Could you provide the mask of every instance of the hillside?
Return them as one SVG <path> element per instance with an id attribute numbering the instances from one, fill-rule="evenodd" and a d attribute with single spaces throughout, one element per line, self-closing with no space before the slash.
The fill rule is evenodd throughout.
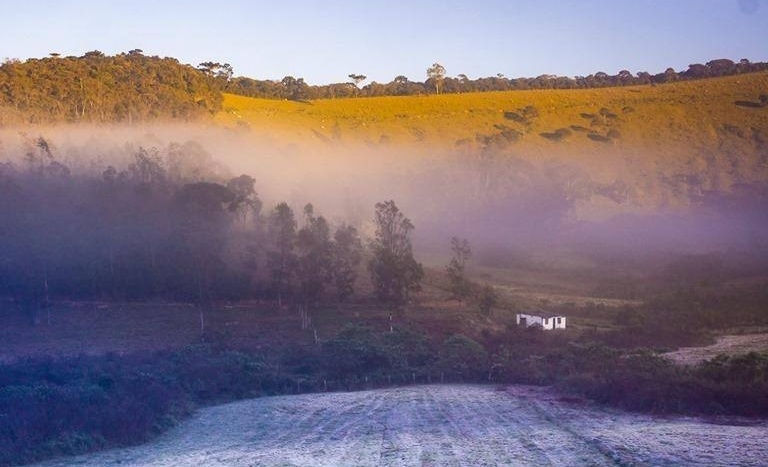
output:
<path id="1" fill-rule="evenodd" d="M 363 144 L 367 147 L 391 148 L 402 153 L 458 154 L 462 156 L 497 155 L 533 162 L 572 166 L 589 172 L 590 179 L 603 187 L 590 194 L 614 190 L 608 196 L 613 202 L 657 207 L 684 204 L 708 191 L 729 191 L 734 185 L 768 180 L 768 106 L 764 103 L 768 92 L 768 72 L 657 85 L 577 90 L 542 90 L 418 96 L 320 100 L 304 102 L 267 100 L 224 94 L 224 109 L 215 118 L 224 125 L 246 127 L 266 133 L 285 143 L 305 147 Z"/>

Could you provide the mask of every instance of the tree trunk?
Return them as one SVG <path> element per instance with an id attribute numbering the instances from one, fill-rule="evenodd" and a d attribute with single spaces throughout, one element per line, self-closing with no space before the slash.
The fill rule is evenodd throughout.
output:
<path id="1" fill-rule="evenodd" d="M 204 312 L 204 308 L 201 303 L 199 310 L 200 328 L 200 333 L 201 341 L 204 340 L 205 332 L 205 323 Z"/>
<path id="2" fill-rule="evenodd" d="M 44 305 L 46 309 L 47 317 L 47 325 L 51 324 L 50 308 L 49 297 L 49 289 L 48 272 L 47 263 L 44 266 Z"/>

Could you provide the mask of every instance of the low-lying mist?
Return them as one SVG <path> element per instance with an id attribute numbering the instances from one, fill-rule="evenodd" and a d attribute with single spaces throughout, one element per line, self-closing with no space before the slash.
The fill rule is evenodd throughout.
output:
<path id="1" fill-rule="evenodd" d="M 483 153 L 477 155 L 433 153 L 427 148 L 340 144 L 317 141 L 291 145 L 274 138 L 267 133 L 194 125 L 158 125 L 142 127 L 68 126 L 45 128 L 5 129 L 0 132 L 0 159 L 21 170 L 35 157 L 52 159 L 67 167 L 72 175 L 100 177 L 112 165 L 118 172 L 128 167 L 141 149 L 155 156 L 177 180 L 222 182 L 243 173 L 251 176 L 266 213 L 278 202 L 287 201 L 298 213 L 307 202 L 334 224 L 351 223 L 364 235 L 370 234 L 374 203 L 391 198 L 414 223 L 415 254 L 437 262 L 448 255 L 450 236 L 468 238 L 479 260 L 485 256 L 514 255 L 530 259 L 573 255 L 595 259 L 652 256 L 663 254 L 696 254 L 767 250 L 768 192 L 765 186 L 738 186 L 726 193 L 707 193 L 691 198 L 686 206 L 665 207 L 648 205 L 636 195 L 630 176 L 606 184 L 593 181 L 587 164 L 540 161 Z"/>

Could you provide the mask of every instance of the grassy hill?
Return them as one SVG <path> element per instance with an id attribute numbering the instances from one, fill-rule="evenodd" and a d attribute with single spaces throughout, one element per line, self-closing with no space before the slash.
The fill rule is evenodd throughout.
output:
<path id="1" fill-rule="evenodd" d="M 576 90 L 541 90 L 421 96 L 320 100 L 305 102 L 265 100 L 225 94 L 223 109 L 215 118 L 224 125 L 246 126 L 256 131 L 264 131 L 286 143 L 302 146 L 362 144 L 366 146 L 387 147 L 406 154 L 416 151 L 474 156 L 490 154 L 524 159 L 528 161 L 575 165 L 587 170 L 595 181 L 606 184 L 620 182 L 630 188 L 629 201 L 656 206 L 675 204 L 707 191 L 727 191 L 735 184 L 768 181 L 768 73 L 762 72 L 712 79 L 645 86 Z"/>

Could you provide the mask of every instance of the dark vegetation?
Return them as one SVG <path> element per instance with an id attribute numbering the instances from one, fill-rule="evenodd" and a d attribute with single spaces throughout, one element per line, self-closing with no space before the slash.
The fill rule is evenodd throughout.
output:
<path id="1" fill-rule="evenodd" d="M 768 95 L 762 93 L 756 101 L 745 101 L 741 100 L 735 101 L 735 105 L 743 107 L 754 108 L 763 108 L 768 107 Z"/>
<path id="2" fill-rule="evenodd" d="M 0 125 L 64 122 L 134 122 L 166 119 L 191 120 L 211 115 L 220 109 L 222 100 L 220 89 L 225 77 L 208 69 L 204 71 L 182 64 L 175 59 L 144 55 L 140 49 L 109 57 L 96 50 L 79 57 L 61 57 L 57 55 L 42 59 L 8 60 L 0 65 Z"/>
<path id="3" fill-rule="evenodd" d="M 52 146 L 43 138 L 30 139 L 21 161 L 0 164 L 0 295 L 9 298 L 29 316 L 30 323 L 38 323 L 52 300 L 178 300 L 195 303 L 201 309 L 201 334 L 205 332 L 205 310 L 215 301 L 253 298 L 299 303 L 307 312 L 320 301 L 344 300 L 353 293 L 364 247 L 354 226 L 341 224 L 334 228 L 307 203 L 302 221 L 298 222 L 290 205 L 280 202 L 270 212 L 262 213 L 262 203 L 255 190 L 254 179 L 247 175 L 232 178 L 220 173 L 208 154 L 196 143 L 173 144 L 162 150 L 138 149 L 123 168 L 71 168 L 59 161 Z M 422 267 L 414 261 L 408 236 L 413 226 L 392 201 L 377 204 L 378 230 L 369 255 L 374 286 L 380 299 L 399 305 L 407 303 L 410 291 L 418 290 Z"/>
<path id="4" fill-rule="evenodd" d="M 143 442 L 188 415 L 198 406 L 249 397 L 310 392 L 368 389 L 398 385 L 447 382 L 512 383 L 558 386 L 562 391 L 623 409 L 652 413 L 763 416 L 768 413 L 768 355 L 755 353 L 731 357 L 721 356 L 695 367 L 681 367 L 645 350 L 620 350 L 591 339 L 575 339 L 569 335 L 511 327 L 501 332 L 487 332 L 475 339 L 457 333 L 440 340 L 415 327 L 395 327 L 390 330 L 350 324 L 329 339 L 314 346 L 289 345 L 260 352 L 233 351 L 213 344 L 194 345 L 180 350 L 143 355 L 87 357 L 20 361 L 0 368 L 0 465 L 22 463 L 57 455 L 78 453 L 114 446 Z"/>
<path id="5" fill-rule="evenodd" d="M 552 132 L 543 132 L 539 135 L 549 140 L 557 142 L 562 140 L 568 137 L 572 134 L 571 130 L 567 128 L 560 128 Z"/>

